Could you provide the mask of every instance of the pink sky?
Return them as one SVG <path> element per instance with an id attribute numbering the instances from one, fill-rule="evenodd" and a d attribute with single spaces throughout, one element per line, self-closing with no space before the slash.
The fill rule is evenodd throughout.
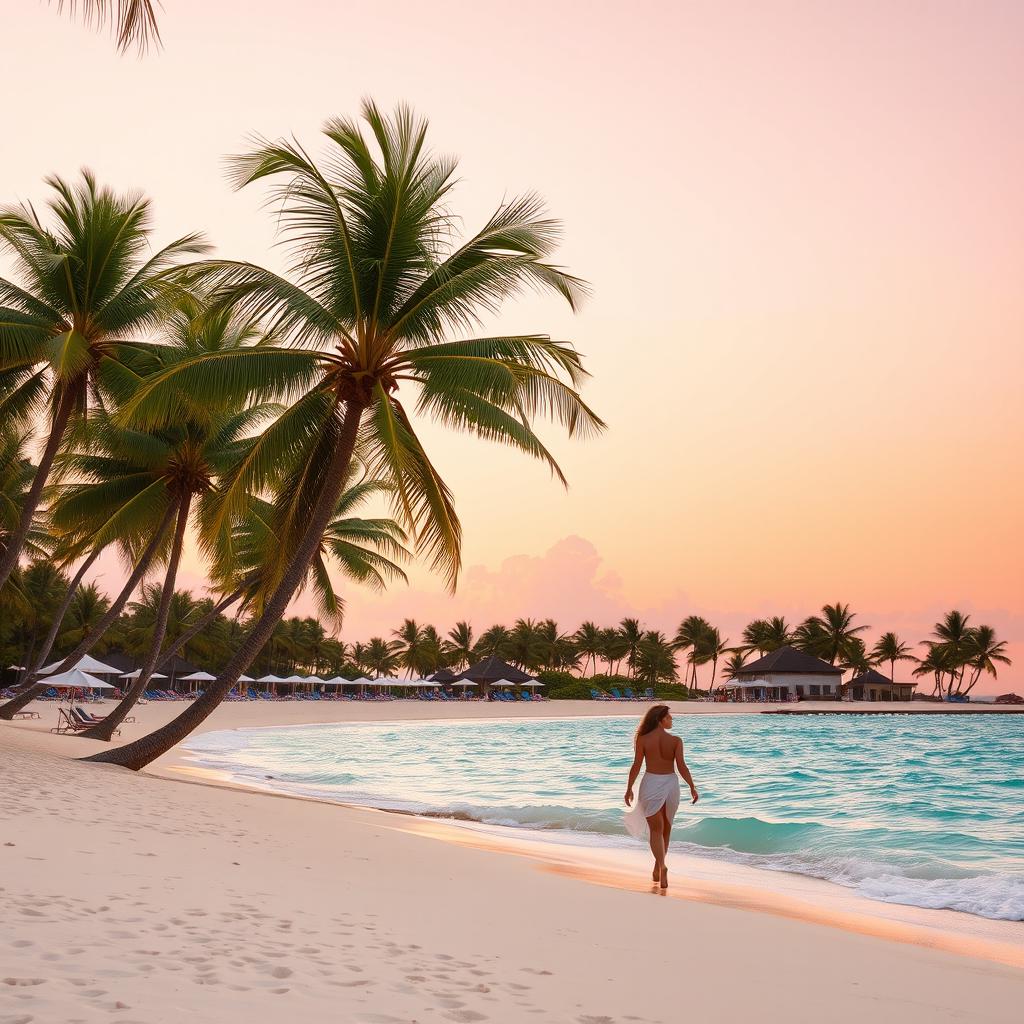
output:
<path id="1" fill-rule="evenodd" d="M 1019 664 L 988 689 L 1019 689 L 1024 655 L 1022 500 L 1024 269 L 1024 144 L 1018 126 L 1024 99 L 1024 8 L 1015 3 L 517 3 L 392 3 L 386 9 L 311 0 L 241 5 L 165 0 L 164 50 L 139 61 L 39 3 L 23 0 L 6 10 L 3 77 L 9 145 L 0 169 L 0 198 L 39 200 L 43 175 L 89 165 L 114 186 L 144 188 L 155 200 L 161 239 L 202 227 L 225 254 L 280 266 L 260 192 L 230 193 L 221 158 L 242 148 L 247 133 L 296 133 L 311 147 L 326 116 L 355 113 L 360 96 L 409 101 L 431 119 L 435 148 L 460 154 L 463 184 L 455 200 L 470 229 L 505 195 L 536 188 L 567 225 L 562 262 L 594 283 L 595 297 L 577 318 L 548 300 L 527 299 L 504 311 L 502 329 L 543 330 L 578 343 L 594 376 L 586 397 L 611 425 L 601 441 L 581 446 L 545 432 L 571 481 L 566 494 L 535 464 L 501 450 L 426 429 L 436 460 L 455 491 L 464 525 L 466 573 L 454 600 L 423 569 L 387 596 L 349 594 L 348 640 L 388 631 L 406 614 L 438 624 L 554 615 L 567 626 L 635 614 L 666 630 L 692 611 L 706 614 L 733 638 L 749 617 L 780 612 L 796 620 L 828 601 L 848 601 L 872 626 L 922 640 L 942 611 L 956 605 L 998 628 Z M 202 570 L 190 554 L 190 580 Z"/>

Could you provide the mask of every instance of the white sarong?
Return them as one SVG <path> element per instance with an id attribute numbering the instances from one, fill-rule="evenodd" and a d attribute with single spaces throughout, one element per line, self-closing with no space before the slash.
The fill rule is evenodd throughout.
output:
<path id="1" fill-rule="evenodd" d="M 648 836 L 648 827 L 646 819 L 656 814 L 665 806 L 670 822 L 675 817 L 680 801 L 680 787 L 678 774 L 674 773 L 664 775 L 645 773 L 641 781 L 633 806 L 625 812 L 624 822 L 627 832 L 636 839 L 645 840 Z"/>

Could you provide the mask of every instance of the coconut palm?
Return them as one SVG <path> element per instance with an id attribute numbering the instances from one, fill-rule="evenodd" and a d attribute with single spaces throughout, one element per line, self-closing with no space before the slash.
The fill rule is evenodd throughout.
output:
<path id="1" fill-rule="evenodd" d="M 473 657 L 474 644 L 472 627 L 467 621 L 459 621 L 448 633 L 444 648 L 445 657 L 451 667 L 456 668 L 468 667 Z"/>
<path id="2" fill-rule="evenodd" d="M 961 689 L 957 692 L 963 695 L 969 694 L 979 680 L 982 674 L 986 673 L 994 678 L 998 676 L 997 665 L 1011 665 L 1012 661 L 1006 653 L 1006 642 L 998 639 L 994 629 L 987 625 L 979 625 L 970 630 L 964 651 L 967 661 L 967 666 L 973 671 L 970 681 L 965 689 Z"/>
<path id="3" fill-rule="evenodd" d="M 474 659 L 478 658 L 495 657 L 503 660 L 507 660 L 512 657 L 513 644 L 511 632 L 505 625 L 496 624 L 485 630 L 478 640 L 473 652 Z"/>
<path id="4" fill-rule="evenodd" d="M 949 677 L 947 688 L 947 696 L 952 694 L 955 686 L 959 691 L 966 669 L 969 655 L 971 626 L 969 626 L 970 616 L 955 609 L 945 614 L 942 621 L 935 624 L 933 635 L 942 655 L 942 659 L 948 667 Z"/>
<path id="5" fill-rule="evenodd" d="M 643 637 L 643 631 L 638 620 L 634 618 L 624 618 L 618 626 L 626 645 L 626 652 L 625 656 L 630 675 L 635 675 L 637 651 L 639 644 Z"/>
<path id="6" fill-rule="evenodd" d="M 709 694 L 714 689 L 717 673 L 717 667 L 720 660 L 731 650 L 728 638 L 722 639 L 719 629 L 715 627 L 711 627 L 701 640 L 695 652 L 696 663 L 703 664 L 711 663 L 712 667 L 711 679 L 708 689 Z"/>
<path id="7" fill-rule="evenodd" d="M 585 674 L 588 663 L 592 664 L 592 674 L 596 674 L 596 665 L 597 659 L 602 653 L 602 630 L 591 621 L 586 621 L 580 625 L 574 636 L 575 645 L 577 650 L 583 657 L 583 670 Z"/>
<path id="8" fill-rule="evenodd" d="M 609 674 L 615 674 L 617 668 L 622 659 L 629 653 L 629 645 L 627 640 L 617 628 L 606 628 L 601 631 L 601 658 L 607 662 Z"/>
<path id="9" fill-rule="evenodd" d="M 547 649 L 540 625 L 535 619 L 517 619 L 511 631 L 510 661 L 525 671 L 536 672 L 542 666 Z"/>
<path id="10" fill-rule="evenodd" d="M 552 415 L 573 435 L 590 435 L 604 426 L 576 393 L 586 374 L 574 348 L 540 335 L 465 337 L 472 327 L 523 286 L 551 290 L 575 305 L 584 292 L 580 282 L 548 262 L 559 233 L 534 196 L 504 203 L 476 236 L 458 247 L 449 245 L 457 223 L 447 206 L 456 163 L 426 152 L 426 124 L 401 107 L 389 118 L 368 102 L 363 110 L 377 153 L 354 122 L 338 119 L 324 127 L 333 149 L 329 160 L 318 165 L 296 142 L 265 143 L 233 162 L 238 186 L 274 177 L 282 224 L 296 247 L 291 281 L 247 263 L 219 261 L 204 265 L 205 280 L 246 314 L 259 318 L 292 343 L 203 357 L 147 380 L 125 405 L 125 419 L 155 427 L 177 414 L 182 391 L 198 406 L 233 394 L 251 401 L 287 397 L 288 411 L 263 433 L 223 490 L 223 516 L 230 517 L 249 493 L 259 493 L 285 463 L 296 485 L 278 513 L 291 562 L 263 613 L 215 683 L 179 717 L 152 735 L 101 758 L 138 768 L 178 742 L 211 712 L 263 647 L 307 572 L 360 440 L 372 475 L 393 485 L 396 513 L 431 563 L 454 587 L 460 564 L 460 529 L 449 491 L 426 454 L 415 429 L 413 411 L 399 396 L 414 387 L 415 413 L 514 447 L 545 462 L 560 480 L 561 471 L 530 425 L 537 415 Z"/>
<path id="11" fill-rule="evenodd" d="M 879 663 L 888 662 L 890 666 L 890 680 L 894 682 L 895 662 L 900 661 L 915 661 L 911 646 L 903 641 L 893 632 L 885 632 L 877 641 L 871 651 L 872 658 Z"/>
<path id="12" fill-rule="evenodd" d="M 399 666 L 405 669 L 407 678 L 420 678 L 436 670 L 440 655 L 440 642 L 435 629 L 431 626 L 420 627 L 414 619 L 405 619 L 401 627 L 392 633 Z"/>
<path id="13" fill-rule="evenodd" d="M 938 643 L 925 641 L 927 652 L 924 658 L 918 659 L 918 666 L 911 672 L 915 677 L 932 676 L 934 683 L 933 695 L 938 697 L 942 695 L 944 677 L 948 674 L 952 678 L 956 670 L 956 664 L 951 657 L 948 649 Z"/>
<path id="14" fill-rule="evenodd" d="M 708 647 L 713 628 L 705 618 L 692 614 L 682 621 L 677 631 L 673 642 L 676 649 L 687 652 L 687 660 L 690 666 L 690 675 L 688 681 L 696 686 L 696 667 L 701 664 L 702 652 Z"/>
<path id="15" fill-rule="evenodd" d="M 767 619 L 757 619 L 750 623 L 743 631 L 743 643 L 748 652 L 756 649 L 761 656 L 793 643 L 793 632 L 783 616 L 775 616 Z"/>
<path id="16" fill-rule="evenodd" d="M 117 401 L 147 358 L 134 340 L 155 326 L 167 287 L 168 274 L 184 256 L 202 253 L 206 248 L 198 235 L 188 235 L 149 255 L 151 224 L 149 201 L 140 195 L 120 195 L 99 186 L 91 173 L 85 170 L 77 187 L 56 176 L 46 179 L 54 194 L 48 205 L 53 226 L 46 226 L 29 204 L 0 210 L 0 249 L 12 257 L 20 283 L 0 278 L 0 411 L 0 422 L 24 422 L 45 412 L 48 425 L 46 440 L 19 518 L 0 557 L 0 589 L 5 584 L 23 550 L 53 464 L 68 427 L 98 401 Z"/>
<path id="17" fill-rule="evenodd" d="M 364 657 L 366 667 L 373 673 L 375 678 L 391 675 L 401 664 L 397 644 L 375 636 L 367 643 Z"/>
<path id="18" fill-rule="evenodd" d="M 727 679 L 735 679 L 744 669 L 747 655 L 744 647 L 732 651 L 729 655 L 724 668 L 724 674 Z"/>
<path id="19" fill-rule="evenodd" d="M 561 632 L 556 622 L 551 619 L 545 619 L 537 627 L 537 634 L 541 650 L 540 666 L 547 669 L 569 671 L 578 669 L 581 654 L 577 647 L 573 634 Z"/>
<path id="20" fill-rule="evenodd" d="M 819 616 L 810 616 L 797 630 L 794 645 L 807 652 L 825 660 L 834 666 L 842 656 L 857 655 L 857 644 L 853 642 L 857 635 L 870 627 L 865 625 L 853 626 L 855 615 L 846 604 L 824 605 Z"/>
<path id="21" fill-rule="evenodd" d="M 638 646 L 636 676 L 638 680 L 652 686 L 661 681 L 669 682 L 676 679 L 677 672 L 674 654 L 674 644 L 660 631 L 646 631 Z"/>

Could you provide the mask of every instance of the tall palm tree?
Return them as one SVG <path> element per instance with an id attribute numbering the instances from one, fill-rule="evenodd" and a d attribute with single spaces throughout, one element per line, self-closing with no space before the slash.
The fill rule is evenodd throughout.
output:
<path id="1" fill-rule="evenodd" d="M 123 53 L 133 48 L 144 53 L 150 44 L 160 45 L 160 36 L 156 10 L 158 5 L 154 0 L 55 0 L 59 11 L 67 10 L 72 16 L 76 16 L 80 10 L 86 23 L 99 29 L 110 29 L 115 37 L 118 50 Z"/>
<path id="2" fill-rule="evenodd" d="M 537 634 L 541 655 L 540 667 L 556 670 L 571 671 L 578 669 L 581 653 L 577 647 L 573 634 L 561 632 L 556 621 L 547 618 L 537 625 Z"/>
<path id="3" fill-rule="evenodd" d="M 950 656 L 949 650 L 939 643 L 925 641 L 927 653 L 924 658 L 918 659 L 917 667 L 911 672 L 915 677 L 932 676 L 934 683 L 933 696 L 942 696 L 944 678 L 948 672 L 952 678 L 956 670 L 956 664 Z"/>
<path id="4" fill-rule="evenodd" d="M 400 656 L 395 643 L 386 641 L 378 637 L 373 637 L 366 646 L 365 664 L 375 677 L 389 676 L 401 665 Z"/>
<path id="5" fill-rule="evenodd" d="M 692 614 L 682 621 L 673 640 L 676 649 L 687 652 L 687 660 L 690 666 L 689 682 L 696 686 L 696 668 L 701 662 L 702 652 L 707 645 L 713 628 L 705 618 Z"/>
<path id="6" fill-rule="evenodd" d="M 536 620 L 519 618 L 511 630 L 511 661 L 525 671 L 536 672 L 544 662 L 546 647 L 540 625 Z"/>
<path id="7" fill-rule="evenodd" d="M 621 660 L 629 654 L 629 646 L 627 640 L 617 628 L 606 628 L 601 631 L 601 657 L 607 663 L 609 675 L 614 674 Z"/>
<path id="8" fill-rule="evenodd" d="M 946 614 L 942 621 L 935 624 L 933 635 L 941 653 L 942 658 L 949 668 L 949 678 L 947 688 L 947 696 L 953 695 L 954 687 L 960 688 L 967 665 L 969 655 L 971 626 L 969 626 L 970 616 L 954 609 Z"/>
<path id="9" fill-rule="evenodd" d="M 586 621 L 580 625 L 574 636 L 575 644 L 578 651 L 584 658 L 583 671 L 585 673 L 588 663 L 592 665 L 592 675 L 596 673 L 596 666 L 597 658 L 602 654 L 602 630 L 590 621 Z"/>
<path id="10" fill-rule="evenodd" d="M 674 654 L 674 643 L 670 642 L 664 634 L 658 631 L 646 631 L 638 647 L 637 662 L 637 679 L 649 685 L 653 685 L 660 681 L 672 681 L 676 679 L 677 671 Z"/>
<path id="11" fill-rule="evenodd" d="M 18 521 L 0 557 L 0 589 L 4 585 L 21 555 L 53 464 L 68 427 L 98 401 L 116 401 L 133 380 L 144 356 L 135 340 L 157 324 L 170 273 L 184 256 L 202 253 L 206 248 L 198 235 L 188 235 L 149 255 L 152 228 L 149 201 L 140 195 L 120 195 L 99 186 L 91 173 L 85 170 L 77 187 L 56 176 L 46 179 L 54 194 L 48 205 L 53 224 L 48 228 L 29 204 L 0 210 L 0 249 L 11 256 L 21 283 L 0 278 L 0 409 L 0 421 L 21 422 L 45 412 L 50 428 Z"/>
<path id="12" fill-rule="evenodd" d="M 473 657 L 474 643 L 472 626 L 467 621 L 459 621 L 448 633 L 444 648 L 444 652 L 450 666 L 454 668 L 468 667 Z"/>
<path id="13" fill-rule="evenodd" d="M 871 656 L 877 662 L 888 662 L 890 666 L 890 680 L 894 682 L 895 662 L 900 661 L 915 661 L 911 646 L 903 641 L 893 632 L 887 632 L 881 635 L 872 649 Z"/>
<path id="14" fill-rule="evenodd" d="M 725 665 L 724 672 L 725 677 L 729 679 L 735 679 L 744 669 L 747 655 L 745 647 L 734 649 L 730 653 Z"/>
<path id="15" fill-rule="evenodd" d="M 970 682 L 965 689 L 957 690 L 963 695 L 968 695 L 985 672 L 994 678 L 998 677 L 997 664 L 1010 666 L 1012 662 L 1006 651 L 1006 642 L 998 639 L 994 629 L 987 625 L 978 625 L 970 631 L 965 650 L 968 667 L 973 670 Z"/>
<path id="16" fill-rule="evenodd" d="M 625 656 L 630 675 L 635 677 L 637 652 L 639 644 L 643 637 L 643 631 L 639 621 L 634 618 L 624 618 L 618 626 L 626 645 L 626 652 Z"/>
<path id="17" fill-rule="evenodd" d="M 828 661 L 833 666 L 844 655 L 855 654 L 857 645 L 853 642 L 857 635 L 870 627 L 865 625 L 853 626 L 853 620 L 856 616 L 846 604 L 824 605 L 819 616 L 810 616 L 797 630 L 797 643 L 807 652 Z"/>
<path id="18" fill-rule="evenodd" d="M 494 657 L 507 660 L 512 657 L 513 645 L 511 631 L 503 625 L 497 624 L 490 627 L 482 633 L 474 649 L 473 658 L 479 658 Z"/>
<path id="19" fill-rule="evenodd" d="M 282 463 L 293 465 L 294 488 L 279 514 L 291 564 L 244 641 L 205 694 L 166 727 L 100 759 L 139 768 L 179 741 L 209 715 L 265 644 L 308 570 L 360 440 L 371 474 L 393 485 L 397 514 L 432 563 L 454 587 L 460 564 L 460 528 L 449 492 L 423 448 L 400 392 L 415 388 L 416 413 L 512 446 L 547 463 L 559 480 L 562 472 L 529 424 L 538 415 L 552 415 L 573 435 L 590 435 L 604 426 L 576 392 L 586 374 L 574 348 L 538 335 L 465 338 L 470 329 L 523 287 L 547 288 L 575 305 L 584 292 L 581 282 L 548 262 L 558 237 L 558 223 L 546 218 L 535 196 L 504 203 L 475 237 L 454 248 L 449 243 L 457 225 L 447 205 L 456 163 L 426 152 L 426 124 L 401 107 L 388 119 L 369 101 L 362 110 L 377 152 L 354 121 L 334 120 L 324 130 L 334 149 L 328 162 L 318 165 L 295 142 L 266 143 L 234 162 L 237 185 L 277 178 L 282 222 L 296 247 L 293 282 L 250 264 L 222 261 L 205 264 L 205 279 L 246 314 L 266 321 L 273 333 L 293 343 L 198 357 L 191 364 L 153 375 L 125 405 L 125 417 L 155 427 L 177 413 L 182 391 L 198 406 L 233 394 L 252 401 L 287 396 L 289 408 L 258 440 L 223 490 L 224 515 L 229 518 L 248 493 L 258 493 Z"/>

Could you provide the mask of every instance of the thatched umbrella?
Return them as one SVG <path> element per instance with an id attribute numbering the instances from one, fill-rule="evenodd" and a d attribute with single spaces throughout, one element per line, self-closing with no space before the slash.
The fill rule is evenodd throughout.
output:
<path id="1" fill-rule="evenodd" d="M 471 666 L 457 676 L 458 680 L 467 680 L 475 683 L 484 688 L 485 693 L 489 693 L 491 685 L 501 682 L 512 684 L 519 684 L 528 681 L 531 677 L 527 674 L 498 658 L 493 656 L 484 659 Z"/>

